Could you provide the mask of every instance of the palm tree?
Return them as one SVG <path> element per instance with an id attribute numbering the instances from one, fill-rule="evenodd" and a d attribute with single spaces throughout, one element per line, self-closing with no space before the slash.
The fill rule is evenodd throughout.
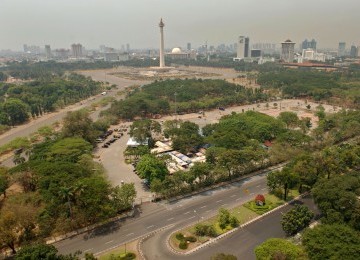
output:
<path id="1" fill-rule="evenodd" d="M 60 197 L 63 201 L 67 202 L 68 206 L 69 213 L 68 215 L 71 219 L 72 217 L 72 211 L 71 200 L 75 199 L 74 198 L 75 193 L 74 192 L 74 188 L 72 187 L 61 187 L 59 193 Z"/>

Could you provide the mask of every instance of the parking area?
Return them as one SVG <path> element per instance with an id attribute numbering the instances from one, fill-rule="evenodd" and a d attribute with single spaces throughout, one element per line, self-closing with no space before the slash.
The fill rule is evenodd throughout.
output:
<path id="1" fill-rule="evenodd" d="M 104 141 L 98 143 L 98 147 L 95 153 L 96 160 L 102 163 L 106 170 L 108 179 L 113 186 L 119 185 L 119 186 L 123 183 L 134 183 L 137 192 L 137 196 L 136 203 L 139 203 L 149 201 L 152 199 L 152 194 L 144 185 L 141 179 L 133 171 L 134 167 L 130 164 L 125 164 L 125 159 L 123 153 L 126 148 L 126 144 L 129 138 L 128 129 L 131 123 L 127 123 L 114 126 L 110 128 L 113 132 L 104 139 Z M 114 131 L 116 129 L 124 129 L 125 127 L 126 131 Z M 119 138 L 114 138 L 114 134 L 120 136 Z M 107 147 L 103 147 L 103 146 L 107 144 Z M 109 141 L 115 139 L 115 141 Z"/>

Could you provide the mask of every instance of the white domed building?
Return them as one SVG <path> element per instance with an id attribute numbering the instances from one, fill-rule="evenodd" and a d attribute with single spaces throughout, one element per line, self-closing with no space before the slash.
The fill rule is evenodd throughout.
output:
<path id="1" fill-rule="evenodd" d="M 175 59 L 188 59 L 190 58 L 190 54 L 186 52 L 183 52 L 180 47 L 175 47 L 175 49 L 174 47 L 170 53 L 166 53 L 166 57 L 168 58 Z"/>

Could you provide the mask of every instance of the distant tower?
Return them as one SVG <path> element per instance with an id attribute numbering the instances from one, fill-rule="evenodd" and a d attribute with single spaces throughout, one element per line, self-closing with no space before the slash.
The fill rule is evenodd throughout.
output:
<path id="1" fill-rule="evenodd" d="M 49 59 L 50 59 L 52 55 L 51 54 L 51 49 L 50 45 L 45 45 L 45 50 L 46 58 Z"/>
<path id="2" fill-rule="evenodd" d="M 286 62 L 291 63 L 289 62 L 293 62 L 294 56 L 294 48 L 296 43 L 295 43 L 290 40 L 286 40 L 286 41 L 281 43 L 282 47 L 281 54 L 281 59 Z"/>
<path id="3" fill-rule="evenodd" d="M 74 58 L 78 58 L 82 57 L 82 48 L 83 48 L 81 44 L 72 44 L 71 47 L 72 51 L 72 55 Z"/>
<path id="4" fill-rule="evenodd" d="M 345 42 L 339 42 L 338 49 L 338 55 L 339 57 L 343 57 L 345 56 L 346 44 Z"/>
<path id="5" fill-rule="evenodd" d="M 165 67 L 164 52 L 164 41 L 163 28 L 165 25 L 162 20 L 162 17 L 159 24 L 160 30 L 160 68 L 161 68 Z"/>
<path id="6" fill-rule="evenodd" d="M 250 50 L 249 41 L 249 37 L 241 36 L 239 36 L 239 39 L 237 45 L 237 59 L 243 59 L 247 57 L 249 57 L 249 48 Z"/>
<path id="7" fill-rule="evenodd" d="M 191 43 L 187 43 L 187 51 L 191 51 Z"/>

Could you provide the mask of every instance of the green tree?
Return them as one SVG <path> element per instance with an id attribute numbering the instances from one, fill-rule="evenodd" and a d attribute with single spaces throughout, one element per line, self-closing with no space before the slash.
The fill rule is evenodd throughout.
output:
<path id="1" fill-rule="evenodd" d="M 310 259 L 318 260 L 329 259 L 353 259 L 355 260 L 360 258 L 360 234 L 354 230 L 347 226 L 343 225 L 328 225 L 322 224 L 315 227 L 304 232 L 302 239 L 302 243 L 306 250 L 308 254 Z"/>
<path id="2" fill-rule="evenodd" d="M 221 229 L 225 229 L 230 222 L 230 213 L 227 209 L 221 208 L 219 209 L 218 222 Z"/>
<path id="3" fill-rule="evenodd" d="M 149 140 L 151 145 L 153 138 L 154 140 L 154 134 L 158 134 L 161 133 L 161 126 L 159 122 L 147 119 L 143 119 L 145 120 L 140 120 L 134 121 L 132 125 L 130 126 L 130 130 L 129 132 L 130 136 L 134 138 L 137 142 L 142 143 L 144 143 L 148 138 Z"/>
<path id="4" fill-rule="evenodd" d="M 119 211 L 125 210 L 131 208 L 135 200 L 136 196 L 136 192 L 135 188 L 134 183 L 129 183 L 131 184 L 124 183 L 126 184 L 121 185 L 121 187 L 117 186 L 112 190 L 112 199 L 114 206 L 118 212 Z"/>
<path id="5" fill-rule="evenodd" d="M 150 184 L 151 184 L 154 179 L 164 180 L 166 175 L 169 173 L 167 169 L 166 165 L 164 161 L 151 154 L 147 155 L 142 156 L 140 160 L 136 166 L 136 169 L 140 177 L 148 180 Z"/>
<path id="6" fill-rule="evenodd" d="M 25 103 L 18 99 L 12 98 L 10 98 L 4 102 L 2 107 L 3 107 L 4 112 L 9 116 L 10 123 L 13 125 L 21 124 L 25 122 L 29 119 L 29 109 L 26 103 Z"/>
<path id="7" fill-rule="evenodd" d="M 314 217 L 314 212 L 310 211 L 308 207 L 301 205 L 296 205 L 295 208 L 284 214 L 283 214 L 281 222 L 283 230 L 284 230 L 287 235 L 293 235 L 300 231 L 309 225 L 313 217 Z"/>
<path id="8" fill-rule="evenodd" d="M 275 191 L 278 188 L 282 188 L 284 197 L 282 198 L 287 201 L 287 197 L 289 190 L 289 189 L 293 188 L 298 182 L 298 176 L 293 173 L 290 169 L 289 167 L 285 167 L 280 171 L 274 171 L 269 173 L 267 177 L 267 184 L 271 192 Z"/>
<path id="9" fill-rule="evenodd" d="M 14 213 L 10 212 L 6 212 L 1 214 L 0 219 L 0 241 L 1 245 L 9 247 L 14 255 L 16 253 L 16 249 L 15 247 L 16 245 L 19 241 L 19 236 L 16 229 L 18 228 L 18 221 Z"/>
<path id="10" fill-rule="evenodd" d="M 56 260 L 61 258 L 57 255 L 58 250 L 53 245 L 45 244 L 35 244 L 33 245 L 28 245 L 21 248 L 17 253 L 15 257 L 15 260 L 38 260 L 36 259 L 43 260 Z"/>
<path id="11" fill-rule="evenodd" d="M 296 113 L 292 112 L 284 111 L 279 114 L 278 119 L 279 119 L 285 123 L 287 128 L 293 128 L 298 126 L 299 124 L 299 119 Z"/>
<path id="12" fill-rule="evenodd" d="M 293 260 L 304 260 L 308 259 L 306 254 L 302 248 L 294 244 L 287 240 L 278 238 L 270 238 L 255 248 L 255 254 L 257 260 L 276 260 L 280 259 Z"/>
<path id="13" fill-rule="evenodd" d="M 89 113 L 85 110 L 79 110 L 72 112 L 68 112 L 63 121 L 63 127 L 62 132 L 64 137 L 80 137 L 84 139 L 90 143 L 94 144 L 97 136 L 101 133 L 100 132 L 96 130 L 92 121 L 89 117 Z"/>

